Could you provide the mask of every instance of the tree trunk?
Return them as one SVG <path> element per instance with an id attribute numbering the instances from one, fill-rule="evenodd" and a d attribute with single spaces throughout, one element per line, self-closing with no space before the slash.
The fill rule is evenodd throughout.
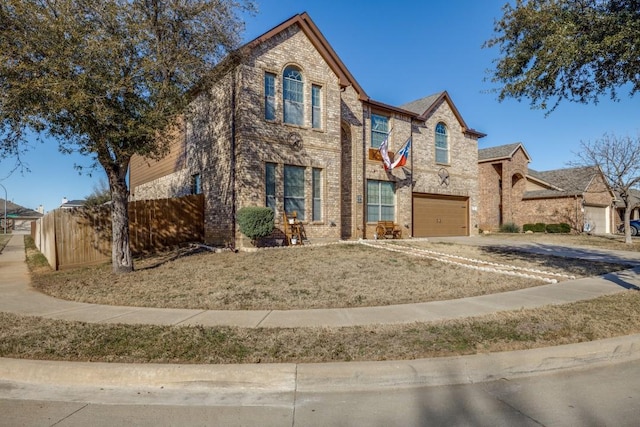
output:
<path id="1" fill-rule="evenodd" d="M 115 176 L 115 178 L 112 173 L 109 177 L 112 199 L 112 269 L 115 274 L 133 272 L 133 263 L 130 246 L 129 231 L 128 200 L 128 190 L 127 185 L 123 177 Z"/>
<path id="2" fill-rule="evenodd" d="M 630 202 L 627 198 L 622 198 L 625 204 L 624 213 L 624 222 L 625 240 L 625 244 L 631 245 L 632 243 L 630 220 L 631 213 Z"/>

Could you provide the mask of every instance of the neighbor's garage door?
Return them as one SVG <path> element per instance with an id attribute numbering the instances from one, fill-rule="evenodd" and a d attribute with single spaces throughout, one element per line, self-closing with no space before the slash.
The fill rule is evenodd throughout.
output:
<path id="1" fill-rule="evenodd" d="M 464 236 L 469 235 L 468 226 L 468 197 L 462 197 L 446 196 L 427 194 L 416 194 L 413 195 L 413 237 L 431 237 L 454 236 Z"/>
<path id="2" fill-rule="evenodd" d="M 607 213 L 607 207 L 589 206 L 585 206 L 585 223 L 589 222 L 590 228 L 588 231 L 594 234 L 605 234 L 610 232 L 609 227 L 607 227 L 608 222 Z"/>

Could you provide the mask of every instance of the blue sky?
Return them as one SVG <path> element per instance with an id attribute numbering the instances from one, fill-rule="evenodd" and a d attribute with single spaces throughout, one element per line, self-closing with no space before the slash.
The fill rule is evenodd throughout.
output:
<path id="1" fill-rule="evenodd" d="M 367 94 L 375 100 L 397 106 L 444 90 L 448 91 L 468 126 L 488 135 L 478 143 L 481 148 L 521 141 L 532 158 L 530 168 L 538 170 L 548 170 L 566 167 L 568 162 L 574 159 L 582 141 L 592 141 L 607 133 L 636 136 L 640 133 L 640 96 L 631 99 L 623 90 L 619 103 L 603 97 L 597 105 L 587 105 L 563 103 L 547 117 L 543 111 L 530 109 L 528 102 L 511 100 L 499 103 L 491 91 L 496 86 L 485 79 L 498 52 L 482 48 L 482 43 L 493 35 L 493 22 L 502 15 L 501 7 L 507 0 L 457 0 L 441 1 L 397 0 L 393 2 L 374 0 L 257 0 L 258 15 L 246 17 L 245 42 L 253 39 L 297 13 L 307 12 Z M 29 208 L 43 204 L 47 211 L 58 207 L 62 198 L 79 199 L 90 194 L 104 174 L 100 169 L 91 176 L 79 175 L 73 164 L 90 164 L 89 159 L 58 153 L 55 141 L 48 141 L 43 144 L 34 143 L 31 151 L 25 158 L 32 172 L 22 175 L 15 173 L 6 179 L 13 160 L 0 160 L 0 183 L 8 189 L 8 200 Z M 0 187 L 0 198 L 5 196 Z"/>

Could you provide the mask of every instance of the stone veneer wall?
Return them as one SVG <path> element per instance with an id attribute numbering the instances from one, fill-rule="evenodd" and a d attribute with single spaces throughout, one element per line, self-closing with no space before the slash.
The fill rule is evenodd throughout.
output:
<path id="1" fill-rule="evenodd" d="M 363 136 L 364 128 L 363 107 L 355 90 L 351 86 L 341 93 L 341 119 L 346 138 L 341 141 L 341 188 L 343 199 L 341 203 L 341 238 L 362 238 L 364 234 L 364 208 L 365 192 L 364 167 L 364 156 L 365 156 Z"/>
<path id="2" fill-rule="evenodd" d="M 546 224 L 563 223 L 567 223 L 574 229 L 581 229 L 584 219 L 584 214 L 581 209 L 582 203 L 582 197 L 563 197 L 559 198 L 533 199 L 524 200 L 519 204 L 514 217 L 514 222 L 521 227 L 525 224 L 542 222 Z"/>
<path id="3" fill-rule="evenodd" d="M 522 150 L 518 149 L 511 158 L 492 162 L 483 162 L 478 165 L 478 178 L 480 189 L 480 198 L 481 202 L 478 216 L 479 228 L 483 230 L 496 231 L 501 227 L 500 214 L 502 214 L 502 224 L 513 222 L 519 225 L 520 213 L 525 208 L 522 202 L 523 193 L 526 189 L 526 178 L 528 171 L 528 159 Z M 502 212 L 499 209 L 502 201 Z"/>
<path id="4" fill-rule="evenodd" d="M 265 164 L 273 162 L 276 166 L 276 226 L 281 226 L 284 209 L 284 165 L 305 167 L 305 198 L 304 227 L 308 238 L 333 238 L 337 240 L 340 236 L 341 212 L 340 196 L 341 192 L 341 94 L 338 78 L 299 27 L 293 26 L 254 49 L 249 57 L 244 58 L 239 80 L 240 91 L 238 96 L 236 138 L 237 144 L 236 175 L 237 209 L 247 206 L 265 206 Z M 304 85 L 304 124 L 300 126 L 283 123 L 282 74 L 287 65 L 294 65 L 302 71 Z M 276 77 L 276 120 L 267 122 L 264 117 L 264 72 L 273 73 Z M 320 169 L 322 173 L 322 220 L 312 221 L 312 168 Z M 314 129 L 311 125 L 311 88 L 314 84 L 322 87 L 322 129 Z M 243 245 L 248 242 L 236 230 L 236 239 Z"/>
<path id="5" fill-rule="evenodd" d="M 479 196 L 477 150 L 478 143 L 476 138 L 465 134 L 457 118 L 447 102 L 443 99 L 427 119 L 424 127 L 420 126 L 414 130 L 413 165 L 413 192 L 438 195 L 462 196 L 469 198 L 469 234 L 473 235 L 478 233 L 478 218 Z M 435 127 L 440 122 L 444 123 L 448 131 L 449 152 L 450 160 L 449 164 L 438 164 L 435 160 Z M 449 174 L 449 185 L 442 184 L 439 174 L 440 169 L 445 169 Z"/>
<path id="6" fill-rule="evenodd" d="M 501 199 L 500 182 L 502 178 L 502 173 L 503 163 L 485 163 L 479 163 L 479 175 L 480 203 L 478 215 L 479 219 L 479 227 L 481 230 L 494 231 L 498 230 L 500 225 L 500 203 Z"/>
<path id="7" fill-rule="evenodd" d="M 308 238 L 372 238 L 376 224 L 366 222 L 366 179 L 389 180 L 396 182 L 396 220 L 403 228 L 403 238 L 412 236 L 412 196 L 414 192 L 468 197 L 470 207 L 469 232 L 474 234 L 478 221 L 477 140 L 465 134 L 449 104 L 444 101 L 428 119 L 425 127 L 402 114 L 392 113 L 390 150 L 396 152 L 412 134 L 413 138 L 412 153 L 406 166 L 387 175 L 379 161 L 369 160 L 370 134 L 370 108 L 362 103 L 352 87 L 341 88 L 337 77 L 300 28 L 295 25 L 255 47 L 233 68 L 212 82 L 211 89 L 200 97 L 194 105 L 196 114 L 187 122 L 186 141 L 187 153 L 186 168 L 136 189 L 136 198 L 166 197 L 189 193 L 191 175 L 200 174 L 205 201 L 205 239 L 208 244 L 247 246 L 248 240 L 239 233 L 234 222 L 235 211 L 245 206 L 265 206 L 265 164 L 276 164 L 276 226 L 280 228 L 284 206 L 284 165 L 305 167 L 305 230 Z M 300 127 L 283 123 L 282 87 L 282 72 L 290 64 L 300 68 L 304 76 L 305 104 L 305 123 Z M 441 165 L 435 163 L 435 125 L 442 120 L 449 130 L 450 164 Z M 276 118 L 273 122 L 264 119 L 264 72 L 276 75 Z M 322 170 L 322 221 L 312 222 L 312 168 Z M 321 85 L 323 92 L 323 125 L 321 129 L 311 128 L 311 84 Z M 450 176 L 450 186 L 442 186 L 437 172 L 442 168 L 448 169 Z"/>
<path id="8" fill-rule="evenodd" d="M 135 192 L 130 198 L 131 201 L 142 200 L 159 199 L 180 197 L 191 194 L 190 177 L 188 169 L 183 169 L 168 175 L 166 175 L 150 182 L 136 186 Z"/>

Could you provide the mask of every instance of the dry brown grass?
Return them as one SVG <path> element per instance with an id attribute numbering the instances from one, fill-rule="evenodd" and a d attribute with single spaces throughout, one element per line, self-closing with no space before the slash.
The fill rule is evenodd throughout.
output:
<path id="1" fill-rule="evenodd" d="M 342 328 L 249 329 L 222 327 L 213 328 L 90 324 L 21 316 L 0 312 L 0 357 L 60 360 L 141 363 L 303 363 L 338 361 L 369 361 L 410 359 L 525 349 L 587 341 L 640 332 L 640 291 L 627 291 L 619 294 L 565 305 L 498 313 L 481 317 L 440 322 Z"/>
<path id="2" fill-rule="evenodd" d="M 0 253 L 2 253 L 2 251 L 12 236 L 11 234 L 0 234 Z"/>
<path id="3" fill-rule="evenodd" d="M 353 361 L 407 359 L 515 350 L 587 341 L 640 332 L 640 291 L 627 292 L 569 304 L 499 313 L 481 317 L 447 321 L 401 325 L 378 325 L 343 328 L 283 328 L 183 327 L 85 323 L 38 318 L 0 313 L 0 357 L 85 361 L 175 363 L 240 363 Z M 315 298 L 340 292 L 353 299 L 347 292 L 363 292 L 373 289 L 378 295 L 365 301 L 384 300 L 387 290 L 413 298 L 418 287 L 428 284 L 428 298 L 457 291 L 460 296 L 475 292 L 495 292 L 511 287 L 512 277 L 479 272 L 397 253 L 389 253 L 365 246 L 345 246 L 274 250 L 251 253 L 196 254 L 175 258 L 177 253 L 140 261 L 141 271 L 125 276 L 111 276 L 108 267 L 53 273 L 32 260 L 39 253 L 27 248 L 30 267 L 35 280 L 54 289 L 70 288 L 68 295 L 80 296 L 96 294 L 107 300 L 112 292 L 122 301 L 183 301 L 195 301 L 211 290 L 227 286 L 226 297 L 244 304 L 246 299 L 257 305 L 273 302 L 273 298 L 260 298 L 247 291 L 249 287 L 277 281 L 270 289 L 277 287 L 289 290 L 283 294 L 291 305 L 305 299 L 298 290 L 302 284 L 315 290 Z M 502 253 L 494 249 L 445 244 L 431 245 L 424 242 L 400 242 L 439 251 L 550 270 L 570 271 L 579 276 L 599 274 L 621 266 L 588 263 L 514 252 Z M 336 288 L 336 281 L 348 283 L 348 289 Z M 292 273 L 302 275 L 302 282 L 291 279 Z M 100 286 L 111 286 L 108 291 L 100 291 Z M 203 287 L 194 286 L 199 281 L 206 283 Z M 333 298 L 325 297 L 323 305 Z M 471 279 L 473 286 L 464 286 Z"/>
<path id="4" fill-rule="evenodd" d="M 294 309 L 374 306 L 452 299 L 501 292 L 539 285 L 546 282 L 530 278 L 509 276 L 466 268 L 420 257 L 378 249 L 358 244 L 335 244 L 324 246 L 261 250 L 256 252 L 231 252 L 186 254 L 185 250 L 138 262 L 138 271 L 124 275 L 114 275 L 108 266 L 53 272 L 34 271 L 32 275 L 34 286 L 44 292 L 59 298 L 98 304 L 199 309 Z M 409 241 L 402 244 L 517 266 L 571 274 L 578 277 L 591 276 L 625 268 L 621 266 L 529 254 L 501 252 L 491 248 Z"/>

